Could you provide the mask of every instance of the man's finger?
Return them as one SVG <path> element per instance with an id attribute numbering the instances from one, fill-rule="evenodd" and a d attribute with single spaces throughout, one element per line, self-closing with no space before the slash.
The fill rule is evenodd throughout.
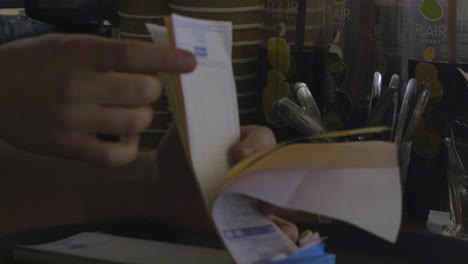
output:
<path id="1" fill-rule="evenodd" d="M 152 43 L 140 41 L 118 40 L 90 36 L 78 35 L 69 38 L 65 41 L 62 48 L 73 52 L 73 56 L 99 71 L 116 71 L 154 74 L 159 72 L 178 73 L 190 72 L 196 67 L 196 60 L 194 56 L 191 52 L 171 47 L 159 46 Z"/>
<path id="2" fill-rule="evenodd" d="M 276 144 L 275 136 L 271 130 L 267 127 L 259 126 L 251 125 L 253 126 L 243 126 L 241 129 L 241 142 L 234 146 L 232 153 L 232 159 L 234 163 L 236 163 L 250 155 L 256 152 L 268 149 Z"/>
<path id="3" fill-rule="evenodd" d="M 275 137 L 273 133 L 269 128 L 262 126 L 250 125 L 252 126 L 245 126 L 241 127 L 241 143 L 244 147 L 248 147 L 252 148 L 257 151 L 264 150 L 271 147 L 275 145 L 276 143 Z"/>
<path id="4" fill-rule="evenodd" d="M 100 140 L 94 135 L 75 134 L 73 135 L 68 135 L 64 140 L 63 144 L 67 144 L 67 152 L 73 157 L 77 157 L 81 160 L 91 164 L 102 166 L 108 166 L 112 167 L 125 165 L 135 160 L 138 153 L 138 145 L 139 137 L 132 137 L 122 138 L 118 143 L 114 142 L 108 142 Z"/>
<path id="5" fill-rule="evenodd" d="M 270 215 L 269 218 L 290 238 L 295 244 L 299 238 L 299 233 L 298 229 L 296 225 L 283 219 L 273 215 Z"/>
<path id="6" fill-rule="evenodd" d="M 132 41 L 125 41 L 117 44 L 116 43 L 113 51 L 116 55 L 116 59 L 114 69 L 118 71 L 152 73 L 164 72 L 173 73 L 185 73 L 193 71 L 196 65 L 196 60 L 194 56 L 191 52 L 184 50 L 171 47 L 160 46 L 146 42 Z"/>
<path id="7" fill-rule="evenodd" d="M 80 76 L 76 76 L 65 89 L 64 94 L 65 100 L 76 102 L 87 102 L 104 105 L 131 106 L 137 106 L 148 105 L 152 103 L 160 97 L 162 92 L 162 85 L 158 78 L 152 75 L 143 74 L 110 72 L 95 74 L 97 73 L 81 72 Z"/>
<path id="8" fill-rule="evenodd" d="M 64 129 L 71 131 L 77 131 L 89 134 L 98 134 L 122 136 L 133 136 L 137 135 L 143 130 L 149 126 L 153 118 L 153 112 L 151 107 L 137 107 L 133 108 L 127 107 L 118 107 L 91 105 L 84 106 L 78 106 L 71 109 L 64 113 L 62 118 L 64 123 Z"/>

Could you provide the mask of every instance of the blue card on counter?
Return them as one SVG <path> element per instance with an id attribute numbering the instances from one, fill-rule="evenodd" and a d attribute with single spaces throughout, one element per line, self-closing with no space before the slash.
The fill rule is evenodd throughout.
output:
<path id="1" fill-rule="evenodd" d="M 272 262 L 270 264 L 335 264 L 336 257 L 334 254 L 330 254 L 325 252 L 325 243 L 318 244 L 319 245 L 302 250 L 295 254 L 288 257 L 288 258 Z"/>

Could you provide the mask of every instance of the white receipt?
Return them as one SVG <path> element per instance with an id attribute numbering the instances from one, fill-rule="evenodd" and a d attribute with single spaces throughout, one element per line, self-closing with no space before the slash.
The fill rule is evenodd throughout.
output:
<path id="1" fill-rule="evenodd" d="M 232 24 L 228 22 L 217 22 L 188 18 L 176 15 L 171 15 L 176 47 L 192 52 L 197 57 L 197 67 L 193 73 L 180 75 L 186 118 L 190 156 L 195 174 L 199 183 L 209 211 L 229 170 L 228 150 L 240 139 L 240 129 L 236 91 L 231 59 L 232 35 Z M 167 33 L 162 27 L 154 25 L 147 25 L 155 43 L 165 44 Z"/>
<path id="2" fill-rule="evenodd" d="M 188 138 L 194 170 L 206 199 L 209 210 L 216 197 L 218 191 L 229 171 L 228 151 L 233 144 L 240 139 L 240 129 L 238 113 L 236 92 L 231 61 L 232 23 L 224 22 L 215 22 L 185 18 L 173 14 L 172 19 L 176 46 L 193 52 L 197 59 L 197 67 L 192 74 L 181 75 L 181 84 L 183 91 L 187 122 Z"/>

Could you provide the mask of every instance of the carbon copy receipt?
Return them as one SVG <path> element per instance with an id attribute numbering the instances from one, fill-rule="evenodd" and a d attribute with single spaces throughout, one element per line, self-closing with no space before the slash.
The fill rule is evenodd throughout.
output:
<path id="1" fill-rule="evenodd" d="M 388 144 L 336 145 L 336 149 L 321 145 L 295 146 L 279 148 L 270 154 L 263 164 L 263 171 L 252 171 L 232 181 L 226 181 L 230 171 L 228 160 L 229 148 L 238 141 L 240 128 L 235 84 L 231 63 L 232 23 L 201 20 L 173 15 L 166 22 L 166 27 L 149 24 L 147 26 L 154 42 L 161 45 L 171 45 L 191 51 L 197 57 L 197 67 L 194 72 L 177 76 L 160 74 L 186 151 L 192 163 L 193 169 L 208 210 L 212 216 L 220 236 L 236 263 L 267 263 L 293 255 L 301 250 L 271 221 L 257 210 L 257 198 L 282 207 L 329 216 L 355 225 L 391 242 L 396 241 L 401 217 L 401 195 L 395 147 Z M 369 153 L 365 155 L 348 155 L 355 159 L 344 159 L 345 149 L 353 153 Z M 287 164 L 281 161 L 286 157 L 295 158 Z M 326 157 L 318 154 L 329 151 L 330 155 Z M 375 157 L 375 161 L 369 164 L 368 157 Z M 304 150 L 304 155 L 290 155 Z M 341 167 L 335 165 L 341 162 Z"/>
<path id="2" fill-rule="evenodd" d="M 173 36 L 176 46 L 193 52 L 197 59 L 197 68 L 193 73 L 179 76 L 183 96 L 175 91 L 168 92 L 168 96 L 178 96 L 183 97 L 169 101 L 178 106 L 178 111 L 184 111 L 187 127 L 188 147 L 194 170 L 201 190 L 204 195 L 208 210 L 211 210 L 221 187 L 229 172 L 228 153 L 230 148 L 240 137 L 240 129 L 235 85 L 231 62 L 232 26 L 230 22 L 215 22 L 188 18 L 172 14 L 171 19 L 173 27 Z M 298 247 L 286 237 L 271 220 L 258 212 L 253 199 L 237 195 L 227 195 L 222 197 L 222 206 L 231 209 L 227 211 L 219 211 L 219 217 L 215 217 L 215 223 L 229 251 L 237 263 L 268 263 L 276 256 L 281 253 L 289 255 L 297 251 Z M 148 28 L 154 41 L 161 44 L 168 43 L 168 35 L 166 27 L 148 24 Z M 166 90 L 178 88 L 168 86 Z M 184 102 L 174 102 L 183 98 Z M 172 81 L 173 86 L 177 81 Z M 176 115 L 184 115 L 180 112 Z"/>

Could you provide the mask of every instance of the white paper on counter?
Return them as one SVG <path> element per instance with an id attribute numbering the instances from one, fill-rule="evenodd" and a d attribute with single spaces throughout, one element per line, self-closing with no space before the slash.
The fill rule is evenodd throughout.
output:
<path id="1" fill-rule="evenodd" d="M 96 232 L 83 232 L 61 240 L 43 244 L 28 246 L 20 246 L 14 251 L 15 261 L 23 261 L 29 263 L 69 263 L 74 259 L 69 257 L 80 257 L 80 263 L 86 263 L 118 263 L 150 264 L 157 263 L 183 263 L 190 259 L 190 263 L 199 264 L 232 264 L 233 260 L 225 250 L 214 249 L 164 242 L 136 239 Z"/>

